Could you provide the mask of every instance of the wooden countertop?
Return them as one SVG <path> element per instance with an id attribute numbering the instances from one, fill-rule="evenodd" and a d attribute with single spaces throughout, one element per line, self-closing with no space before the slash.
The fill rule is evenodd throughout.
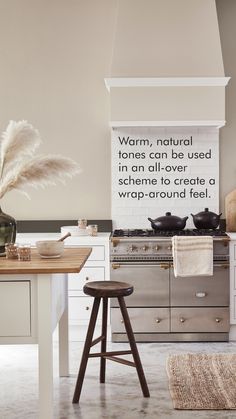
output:
<path id="1" fill-rule="evenodd" d="M 90 255 L 92 251 L 92 248 L 87 247 L 85 248 L 65 248 L 63 253 L 60 258 L 41 258 L 38 253 L 36 249 L 31 249 L 31 261 L 20 261 L 16 259 L 8 259 L 4 256 L 0 258 L 0 274 L 35 274 L 42 273 L 40 274 L 57 273 L 78 273 L 82 268 Z"/>

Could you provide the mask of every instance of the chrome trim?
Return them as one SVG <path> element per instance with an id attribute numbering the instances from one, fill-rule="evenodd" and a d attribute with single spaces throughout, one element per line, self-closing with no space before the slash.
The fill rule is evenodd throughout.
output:
<path id="1" fill-rule="evenodd" d="M 214 263 L 213 261 L 213 267 L 221 267 L 227 269 L 225 268 L 229 268 L 230 264 L 229 266 L 229 263 Z"/>
<path id="2" fill-rule="evenodd" d="M 111 242 L 115 243 L 116 246 L 119 242 L 130 242 L 146 240 L 155 241 L 171 241 L 171 240 L 173 236 L 128 236 L 130 237 L 122 236 L 116 236 L 111 238 Z M 213 241 L 217 241 L 228 242 L 231 240 L 230 237 L 226 236 L 209 236 L 213 238 Z M 183 234 L 183 237 L 204 237 L 204 235 L 189 235 L 184 236 Z"/>
<path id="3" fill-rule="evenodd" d="M 195 295 L 197 298 L 203 298 L 207 296 L 207 293 L 205 292 L 196 292 Z"/>
<path id="4" fill-rule="evenodd" d="M 155 262 L 159 263 L 164 262 L 173 262 L 173 258 L 170 254 L 169 256 L 161 255 L 160 256 L 156 255 L 151 256 L 147 255 L 141 256 L 143 255 L 131 255 L 133 256 L 125 255 L 117 255 L 115 256 L 111 256 L 111 263 L 129 263 L 138 262 L 143 263 L 148 262 L 146 263 Z M 213 262 L 226 262 L 226 264 L 229 260 L 229 255 L 214 255 Z"/>
<path id="5" fill-rule="evenodd" d="M 130 255 L 119 256 L 115 255 L 117 256 L 111 257 L 111 261 L 112 263 L 133 262 L 143 262 L 141 263 L 150 262 L 168 262 L 173 260 L 172 256 L 164 256 L 162 255 L 159 257 L 155 255 L 153 256 L 144 255 L 143 257 L 139 255 L 135 256 L 136 255 L 128 256 Z"/>
<path id="6" fill-rule="evenodd" d="M 162 268 L 164 264 L 160 261 L 159 262 L 154 264 L 148 263 L 143 263 L 143 261 L 138 262 L 134 261 L 129 261 L 131 262 L 122 262 L 119 264 L 118 265 L 120 269 L 123 266 L 130 266 L 134 267 L 136 266 L 138 267 L 143 266 L 154 267 L 158 267 Z M 166 264 L 166 266 L 170 267 L 170 264 Z M 111 265 L 112 267 L 112 264 Z"/>
<path id="7" fill-rule="evenodd" d="M 218 241 L 229 242 L 231 240 L 230 237 L 226 236 L 228 237 L 224 236 L 220 236 L 216 237 L 213 236 L 213 241 Z"/>
<path id="8" fill-rule="evenodd" d="M 224 332 L 203 332 L 201 333 L 134 333 L 134 335 L 136 342 L 205 342 L 221 342 L 219 341 L 228 342 L 229 340 L 229 334 Z M 127 342 L 128 340 L 126 333 L 112 333 L 112 342 Z"/>

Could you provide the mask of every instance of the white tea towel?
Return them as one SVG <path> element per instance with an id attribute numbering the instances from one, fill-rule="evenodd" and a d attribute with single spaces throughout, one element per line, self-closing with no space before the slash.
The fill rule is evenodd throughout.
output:
<path id="1" fill-rule="evenodd" d="M 173 255 L 174 275 L 183 277 L 192 276 L 201 276 L 205 275 L 208 276 L 213 275 L 213 238 L 210 236 L 173 236 L 172 239 L 172 251 Z"/>

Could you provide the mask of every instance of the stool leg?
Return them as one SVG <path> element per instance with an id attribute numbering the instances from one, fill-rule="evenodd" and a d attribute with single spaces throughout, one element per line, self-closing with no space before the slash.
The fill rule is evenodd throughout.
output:
<path id="1" fill-rule="evenodd" d="M 139 355 L 134 336 L 127 309 L 125 302 L 123 297 L 118 297 L 118 299 L 121 311 L 124 321 L 124 323 L 126 331 L 129 341 L 133 357 L 140 383 L 144 397 L 150 397 L 149 391 L 144 373 Z"/>
<path id="2" fill-rule="evenodd" d="M 107 313 L 108 299 L 107 297 L 103 297 L 103 305 L 102 324 L 102 335 L 104 338 L 101 342 L 101 352 L 106 352 L 107 340 Z M 102 357 L 101 356 L 100 365 L 100 383 L 105 383 L 105 377 L 106 363 L 106 359 Z"/>
<path id="3" fill-rule="evenodd" d="M 78 403 L 79 401 L 80 396 L 82 388 L 84 377 L 87 365 L 89 352 L 90 352 L 91 345 L 95 327 L 97 317 L 101 298 L 99 297 L 100 298 L 95 298 L 94 301 L 92 310 L 89 323 L 88 329 L 81 361 L 75 389 L 73 399 L 73 403 Z"/>

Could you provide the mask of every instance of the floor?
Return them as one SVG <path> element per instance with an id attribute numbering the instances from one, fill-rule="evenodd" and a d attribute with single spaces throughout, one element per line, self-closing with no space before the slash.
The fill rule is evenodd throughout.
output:
<path id="1" fill-rule="evenodd" d="M 54 384 L 55 394 L 54 419 L 139 419 L 143 418 L 152 419 L 163 419 L 167 418 L 180 419 L 218 419 L 236 418 L 236 411 L 178 411 L 173 409 L 168 387 L 168 382 L 166 372 L 166 359 L 169 354 L 192 352 L 236 352 L 236 342 L 222 343 L 139 343 L 138 347 L 149 387 L 151 398 L 143 398 L 139 385 L 135 369 L 127 366 L 108 361 L 107 368 L 107 379 L 105 384 L 98 384 L 98 360 L 94 359 L 89 360 L 87 371 L 81 396 L 80 405 L 71 404 L 83 343 L 74 341 L 70 343 L 70 352 L 71 376 L 67 378 L 58 378 L 58 344 L 56 338 L 54 342 L 55 350 L 55 371 Z M 0 346 L 0 363 L 1 367 L 0 380 L 0 419 L 37 419 L 37 347 L 32 345 L 26 346 Z M 109 349 L 127 349 L 129 344 L 121 343 L 109 343 Z M 75 335 L 73 330 L 71 337 Z"/>

